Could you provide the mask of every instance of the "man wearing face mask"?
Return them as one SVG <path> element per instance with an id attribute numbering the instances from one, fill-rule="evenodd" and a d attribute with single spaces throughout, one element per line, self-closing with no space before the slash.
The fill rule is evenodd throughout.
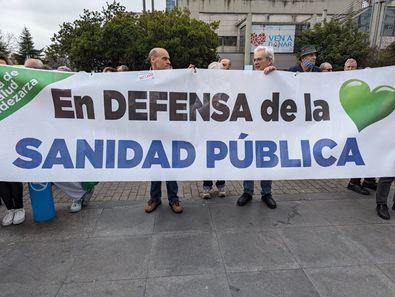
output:
<path id="1" fill-rule="evenodd" d="M 289 69 L 289 71 L 294 72 L 321 72 L 320 68 L 316 66 L 315 65 L 317 57 L 317 53 L 318 53 L 314 45 L 308 45 L 303 47 L 302 47 L 299 60 L 300 60 L 300 64 L 293 66 Z"/>

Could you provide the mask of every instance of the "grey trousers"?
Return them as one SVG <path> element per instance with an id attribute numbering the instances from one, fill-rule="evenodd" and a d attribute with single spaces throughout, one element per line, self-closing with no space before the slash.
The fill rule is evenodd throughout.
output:
<path id="1" fill-rule="evenodd" d="M 86 191 L 82 188 L 82 186 L 80 182 L 54 182 L 55 185 L 63 191 L 74 201 L 78 201 L 82 198 Z"/>
<path id="2" fill-rule="evenodd" d="M 376 193 L 376 203 L 379 204 L 387 204 L 387 200 L 390 190 L 391 184 L 395 179 L 395 177 L 381 177 L 378 182 L 378 185 Z M 395 194 L 394 192 L 393 202 L 395 202 Z"/>

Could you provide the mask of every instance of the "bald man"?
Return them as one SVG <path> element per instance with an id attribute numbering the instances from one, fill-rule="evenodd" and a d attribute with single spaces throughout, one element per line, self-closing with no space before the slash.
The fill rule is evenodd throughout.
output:
<path id="1" fill-rule="evenodd" d="M 153 48 L 149 53 L 147 59 L 151 66 L 151 70 L 167 70 L 172 69 L 170 58 L 169 54 L 166 49 L 162 48 Z M 183 208 L 181 204 L 177 195 L 178 191 L 178 186 L 176 181 L 166 181 L 166 185 L 168 197 L 169 205 L 173 212 L 178 214 L 183 212 Z M 150 199 L 145 207 L 145 212 L 150 213 L 154 211 L 161 203 L 161 181 L 152 181 L 151 184 L 150 195 Z"/>
<path id="2" fill-rule="evenodd" d="M 8 65 L 7 61 L 5 57 L 0 56 L 0 65 Z"/>
<path id="3" fill-rule="evenodd" d="M 172 69 L 170 58 L 169 54 L 166 49 L 162 48 L 154 48 L 149 52 L 148 59 L 148 60 L 151 66 L 151 70 L 165 70 Z"/>
<path id="4" fill-rule="evenodd" d="M 223 58 L 225 59 L 221 59 L 220 62 L 223 66 L 223 69 L 229 70 L 231 67 L 231 60 L 229 59 Z"/>
<path id="5" fill-rule="evenodd" d="M 43 69 L 44 67 L 44 65 L 42 61 L 38 59 L 30 58 L 29 58 L 25 61 L 24 66 L 24 67 L 29 68 L 39 69 Z"/>

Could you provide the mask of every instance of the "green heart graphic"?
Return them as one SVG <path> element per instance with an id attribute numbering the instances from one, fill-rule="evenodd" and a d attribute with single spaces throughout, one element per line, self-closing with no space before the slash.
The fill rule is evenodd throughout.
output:
<path id="1" fill-rule="evenodd" d="M 355 79 L 351 79 L 342 84 L 339 93 L 340 101 L 345 111 L 353 121 L 357 127 L 359 132 L 368 126 L 378 121 L 383 119 L 392 113 L 395 108 L 395 90 L 393 87 L 385 85 L 377 87 L 371 91 L 367 83 L 361 80 Z"/>

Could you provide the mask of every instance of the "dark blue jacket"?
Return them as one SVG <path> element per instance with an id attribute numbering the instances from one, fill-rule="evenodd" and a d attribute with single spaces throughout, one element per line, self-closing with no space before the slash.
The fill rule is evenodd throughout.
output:
<path id="1" fill-rule="evenodd" d="M 293 72 L 304 72 L 304 71 L 300 64 L 290 67 L 288 71 Z M 316 66 L 314 66 L 311 71 L 312 72 L 321 72 L 320 68 Z"/>

